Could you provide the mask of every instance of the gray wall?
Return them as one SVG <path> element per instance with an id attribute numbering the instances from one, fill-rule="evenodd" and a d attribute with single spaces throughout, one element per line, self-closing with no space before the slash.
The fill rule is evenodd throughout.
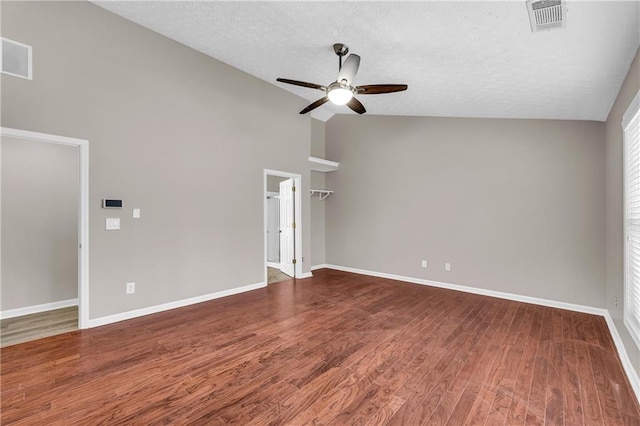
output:
<path id="1" fill-rule="evenodd" d="M 1 141 L 2 159 L 2 207 L 1 216 L 2 238 L 1 311 L 78 298 L 77 262 L 78 254 L 78 203 L 79 169 L 78 147 L 68 146 L 3 137 Z"/>
<path id="2" fill-rule="evenodd" d="M 280 186 L 279 188 L 279 183 L 283 181 L 288 179 L 289 178 L 270 175 L 268 175 L 267 178 L 267 191 L 275 192 L 279 192 Z"/>
<path id="3" fill-rule="evenodd" d="M 311 199 L 311 262 L 311 266 L 325 264 L 325 205 L 329 200 L 319 200 L 318 195 L 314 195 Z M 325 158 L 325 123 L 319 120 L 311 119 L 311 156 L 319 158 Z M 311 188 L 316 189 L 326 189 L 326 181 L 325 177 L 326 173 L 314 171 L 311 171 Z"/>
<path id="4" fill-rule="evenodd" d="M 90 318 L 96 318 L 264 281 L 263 170 L 267 168 L 302 174 L 302 191 L 309 192 L 310 117 L 296 114 L 308 102 L 86 2 L 2 2 L 2 35 L 33 46 L 34 58 L 34 78 L 33 82 L 2 75 L 2 126 L 86 139 L 90 142 Z M 303 255 L 310 254 L 309 198 L 303 197 Z M 125 208 L 119 212 L 101 210 L 100 201 L 103 197 L 122 197 Z M 105 217 L 121 216 L 121 231 L 104 231 Z M 136 294 L 125 296 L 125 282 L 136 281 Z M 141 220 L 131 218 L 131 207 L 141 208 Z M 310 270 L 306 261 L 302 271 Z"/>
<path id="5" fill-rule="evenodd" d="M 623 136 L 621 124 L 623 116 L 633 98 L 640 89 L 640 53 L 637 53 L 608 117 L 606 124 L 606 232 L 607 237 L 606 252 L 606 282 L 607 308 L 612 316 L 636 371 L 640 371 L 640 352 L 622 322 L 623 310 L 624 278 L 623 263 L 624 246 L 623 235 Z M 617 297 L 618 303 L 615 303 Z"/>
<path id="6" fill-rule="evenodd" d="M 327 263 L 597 307 L 605 307 L 605 270 L 604 123 L 536 120 L 462 119 L 341 115 L 327 122 L 327 157 L 341 163 L 340 169 L 327 175 L 327 186 L 336 191 L 327 205 Z M 444 271 L 444 262 L 451 262 L 451 272 Z M 421 259 L 427 260 L 429 268 L 421 269 Z"/>

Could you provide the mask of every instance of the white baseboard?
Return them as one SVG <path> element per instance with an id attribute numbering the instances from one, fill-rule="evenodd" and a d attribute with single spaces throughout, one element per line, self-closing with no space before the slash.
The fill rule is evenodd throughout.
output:
<path id="1" fill-rule="evenodd" d="M 266 282 L 262 282 L 253 284 L 190 298 L 149 307 L 102 317 L 93 319 L 89 319 L 89 328 L 105 325 L 134 318 L 169 310 L 207 301 L 233 295 L 266 287 Z"/>
<path id="2" fill-rule="evenodd" d="M 631 361 L 626 351 L 621 336 L 608 310 L 604 316 L 607 323 L 623 367 L 638 401 L 640 401 L 640 378 Z"/>
<path id="3" fill-rule="evenodd" d="M 328 268 L 329 266 L 326 264 L 317 264 L 319 265 L 315 265 L 311 266 L 310 270 L 312 271 L 320 269 Z"/>
<path id="4" fill-rule="evenodd" d="M 305 272 L 307 273 L 303 273 L 299 276 L 295 278 L 300 279 L 309 278 L 313 276 L 312 272 Z"/>
<path id="5" fill-rule="evenodd" d="M 545 306 L 598 315 L 603 316 L 609 312 L 605 309 L 551 300 L 521 295 L 478 288 L 460 285 L 434 281 L 417 278 L 364 270 L 336 265 L 329 265 L 326 268 L 348 272 L 408 282 L 412 283 L 454 290 L 504 299 Z"/>
<path id="6" fill-rule="evenodd" d="M 280 269 L 281 265 L 279 262 L 271 262 L 267 261 L 267 267 L 276 268 L 276 269 Z"/>
<path id="7" fill-rule="evenodd" d="M 0 313 L 0 319 L 4 319 L 27 315 L 58 309 L 74 306 L 78 305 L 78 298 L 49 303 L 8 310 L 2 311 Z"/>

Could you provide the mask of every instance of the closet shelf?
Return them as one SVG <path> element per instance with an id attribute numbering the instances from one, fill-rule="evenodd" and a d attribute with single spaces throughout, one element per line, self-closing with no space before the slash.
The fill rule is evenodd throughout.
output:
<path id="1" fill-rule="evenodd" d="M 310 191 L 312 196 L 316 194 L 320 195 L 319 196 L 319 200 L 324 200 L 330 195 L 334 193 L 335 192 L 331 190 L 311 189 Z"/>
<path id="2" fill-rule="evenodd" d="M 337 170 L 340 164 L 337 162 L 311 156 L 310 155 L 309 159 L 311 171 L 326 172 L 331 172 Z"/>

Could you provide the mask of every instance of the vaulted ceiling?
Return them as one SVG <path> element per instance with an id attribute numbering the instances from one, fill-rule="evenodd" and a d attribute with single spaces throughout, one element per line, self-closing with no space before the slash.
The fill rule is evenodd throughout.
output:
<path id="1" fill-rule="evenodd" d="M 323 97 L 320 91 L 277 83 L 276 78 L 281 77 L 327 85 L 336 79 L 338 60 L 332 49 L 333 43 L 342 42 L 363 58 L 354 84 L 407 83 L 410 90 L 399 93 L 359 97 L 370 114 L 391 115 L 605 120 L 640 44 L 640 2 L 572 1 L 567 2 L 567 23 L 566 28 L 532 33 L 524 1 L 483 2 L 474 1 L 454 2 L 268 2 L 96 1 L 98 5 L 161 34 L 311 101 Z M 313 113 L 319 118 L 327 118 L 334 114 L 352 113 L 348 108 L 326 104 Z"/>

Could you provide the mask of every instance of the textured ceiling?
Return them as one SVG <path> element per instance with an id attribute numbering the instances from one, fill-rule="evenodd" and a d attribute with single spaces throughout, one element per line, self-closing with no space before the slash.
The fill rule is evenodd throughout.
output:
<path id="1" fill-rule="evenodd" d="M 363 58 L 355 84 L 404 83 L 410 85 L 407 92 L 359 97 L 370 114 L 394 115 L 605 120 L 640 43 L 640 2 L 588 2 L 568 1 L 567 28 L 537 33 L 531 32 L 524 0 L 501 2 L 268 2 L 99 1 L 95 3 L 130 20 L 311 101 L 321 98 L 322 92 L 278 83 L 274 79 L 281 77 L 329 85 L 337 76 L 337 58 L 332 49 L 332 43 L 343 42 Z M 326 104 L 318 109 L 318 116 L 326 119 L 333 113 L 352 113 L 348 108 Z"/>

